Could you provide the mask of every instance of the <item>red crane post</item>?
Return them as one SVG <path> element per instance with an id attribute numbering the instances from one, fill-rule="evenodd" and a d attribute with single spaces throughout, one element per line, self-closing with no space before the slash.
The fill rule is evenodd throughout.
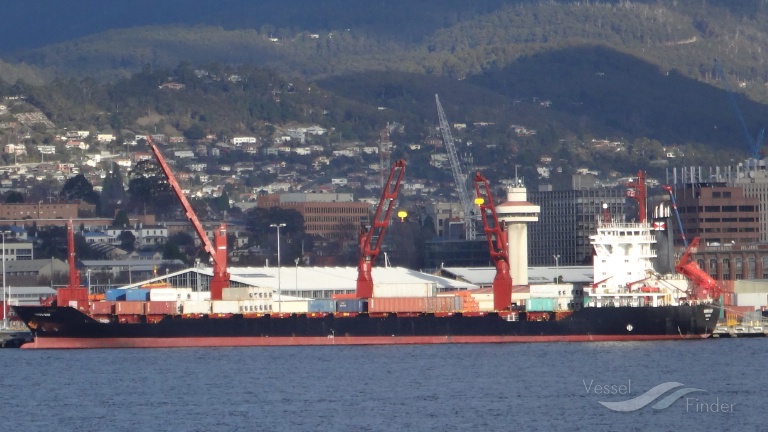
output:
<path id="1" fill-rule="evenodd" d="M 510 306 L 513 281 L 509 269 L 508 241 L 506 233 L 500 223 L 497 214 L 492 194 L 487 180 L 477 171 L 475 178 L 475 188 L 477 196 L 481 215 L 491 257 L 496 268 L 496 274 L 493 281 L 494 305 L 495 311 L 508 310 Z"/>
<path id="2" fill-rule="evenodd" d="M 150 148 L 168 181 L 171 188 L 184 209 L 186 216 L 193 226 L 203 245 L 204 249 L 209 255 L 211 259 L 213 267 L 213 276 L 210 284 L 211 300 L 221 300 L 223 288 L 229 287 L 229 282 L 230 276 L 227 270 L 227 249 L 226 226 L 223 222 L 214 232 L 214 239 L 213 243 L 208 238 L 202 225 L 193 210 L 182 190 L 172 171 L 159 150 L 150 137 L 146 136 L 147 143 Z"/>
<path id="3" fill-rule="evenodd" d="M 383 240 L 394 206 L 405 170 L 406 164 L 404 160 L 397 160 L 393 165 L 386 183 L 383 188 L 382 194 L 376 210 L 375 216 L 370 228 L 361 227 L 359 235 L 359 251 L 358 276 L 356 288 L 356 298 L 364 299 L 373 297 L 373 289 L 372 266 L 380 251 Z"/>

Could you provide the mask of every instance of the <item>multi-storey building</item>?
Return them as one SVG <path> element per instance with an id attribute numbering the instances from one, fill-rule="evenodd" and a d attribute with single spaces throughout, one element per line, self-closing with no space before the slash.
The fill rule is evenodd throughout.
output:
<path id="1" fill-rule="evenodd" d="M 327 240 L 357 240 L 361 226 L 367 226 L 369 222 L 370 205 L 367 203 L 354 201 L 352 194 L 311 194 L 287 193 L 285 194 L 262 195 L 257 198 L 258 207 L 270 207 L 277 206 L 284 209 L 292 209 L 301 213 L 304 218 L 304 227 L 307 234 L 320 236 Z"/>
<path id="2" fill-rule="evenodd" d="M 593 251 L 589 236 L 596 233 L 598 221 L 603 214 L 604 203 L 613 220 L 625 220 L 625 188 L 596 188 L 592 189 L 532 192 L 528 194 L 528 201 L 541 207 L 538 222 L 531 222 L 528 226 L 529 265 L 583 265 L 591 263 Z"/>
<path id="3" fill-rule="evenodd" d="M 691 184 L 681 184 L 674 189 L 681 222 L 687 239 L 699 237 L 702 245 L 718 246 L 724 244 L 748 244 L 760 242 L 760 223 L 759 202 L 758 198 L 744 196 L 745 192 L 741 187 L 733 186 L 728 186 L 724 183 L 704 183 L 699 182 Z M 681 237 L 677 244 L 682 245 Z"/>

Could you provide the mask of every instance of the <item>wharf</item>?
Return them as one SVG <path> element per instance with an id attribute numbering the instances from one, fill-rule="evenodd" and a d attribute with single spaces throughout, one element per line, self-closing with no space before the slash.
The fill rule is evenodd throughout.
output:
<path id="1" fill-rule="evenodd" d="M 0 348 L 18 348 L 22 345 L 27 342 L 32 342 L 33 338 L 32 334 L 28 331 L 20 330 L 0 330 Z"/>
<path id="2" fill-rule="evenodd" d="M 713 332 L 712 336 L 715 337 L 728 338 L 761 337 L 768 336 L 768 325 L 746 325 L 740 324 L 734 325 L 718 324 Z"/>

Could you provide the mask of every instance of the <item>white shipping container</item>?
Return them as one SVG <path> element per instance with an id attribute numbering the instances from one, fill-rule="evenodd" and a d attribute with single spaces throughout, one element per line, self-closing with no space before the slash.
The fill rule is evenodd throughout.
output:
<path id="1" fill-rule="evenodd" d="M 530 298 L 554 297 L 569 296 L 573 295 L 572 293 L 575 289 L 574 285 L 569 283 L 570 284 L 554 284 L 532 285 L 530 287 Z"/>
<path id="2" fill-rule="evenodd" d="M 178 301 L 189 300 L 188 294 L 192 292 L 191 288 L 151 288 L 150 291 L 150 301 Z"/>
<path id="3" fill-rule="evenodd" d="M 211 301 L 184 301 L 182 307 L 182 313 L 187 314 L 207 314 L 211 313 Z"/>
<path id="4" fill-rule="evenodd" d="M 211 301 L 212 309 L 212 313 L 217 314 L 232 314 L 239 313 L 239 305 L 237 301 Z"/>
<path id="5" fill-rule="evenodd" d="M 222 289 L 222 300 L 234 300 L 239 301 L 263 299 L 271 298 L 272 294 L 272 288 L 260 287 L 230 287 Z"/>
<path id="6" fill-rule="evenodd" d="M 735 300 L 736 306 L 748 306 L 756 308 L 754 309 L 759 309 L 764 306 L 768 306 L 768 293 L 735 293 Z"/>
<path id="7" fill-rule="evenodd" d="M 209 291 L 194 292 L 194 291 L 187 294 L 187 300 L 192 301 L 210 301 L 211 299 L 211 295 Z"/>
<path id="8" fill-rule="evenodd" d="M 432 297 L 436 296 L 437 287 L 435 283 L 427 282 L 425 283 L 388 283 L 374 284 L 373 295 L 375 297 L 393 298 L 398 297 Z"/>
<path id="9" fill-rule="evenodd" d="M 299 300 L 297 301 L 292 301 L 274 302 L 272 306 L 272 313 L 307 313 L 309 300 Z"/>
<path id="10" fill-rule="evenodd" d="M 267 300 L 245 300 L 243 301 L 238 301 L 238 310 L 242 313 L 271 313 L 272 302 Z"/>

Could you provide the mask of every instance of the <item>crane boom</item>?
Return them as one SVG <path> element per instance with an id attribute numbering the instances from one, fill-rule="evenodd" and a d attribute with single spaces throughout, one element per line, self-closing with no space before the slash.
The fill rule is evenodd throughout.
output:
<path id="1" fill-rule="evenodd" d="M 723 290 L 712 277 L 700 268 L 696 262 L 692 260 L 692 256 L 699 244 L 699 237 L 695 237 L 685 251 L 676 265 L 675 268 L 677 272 L 685 276 L 693 284 L 693 288 L 689 291 L 689 295 L 693 300 L 710 299 L 718 300 Z"/>
<path id="2" fill-rule="evenodd" d="M 513 281 L 509 271 L 508 241 L 506 233 L 499 222 L 493 198 L 487 179 L 486 179 L 477 171 L 474 182 L 484 228 L 491 256 L 496 268 L 496 274 L 493 281 L 494 307 L 495 311 L 506 310 L 510 308 Z"/>
<path id="3" fill-rule="evenodd" d="M 229 286 L 229 274 L 227 270 L 227 255 L 226 232 L 226 225 L 222 223 L 214 232 L 214 243 L 209 239 L 203 227 L 183 192 L 172 171 L 159 150 L 150 137 L 146 136 L 147 143 L 161 168 L 173 191 L 183 208 L 186 216 L 193 226 L 197 234 L 203 245 L 204 249 L 209 255 L 212 261 L 213 267 L 213 277 L 210 284 L 211 300 L 222 300 L 222 289 Z"/>
<path id="4" fill-rule="evenodd" d="M 473 209 L 469 194 L 466 186 L 467 176 L 463 171 L 458 157 L 447 119 L 437 94 L 436 93 L 435 98 L 438 112 L 440 127 L 445 147 L 449 158 L 456 189 L 458 194 L 464 215 L 465 225 L 465 235 L 467 240 L 474 240 L 476 237 L 476 228 L 472 214 Z"/>
<path id="5" fill-rule="evenodd" d="M 723 80 L 731 104 L 740 124 L 742 133 L 745 139 L 750 152 L 750 157 L 754 159 L 759 159 L 763 144 L 765 131 L 763 127 L 759 132 L 757 138 L 753 138 L 747 127 L 745 120 L 738 106 L 736 97 L 724 72 L 721 64 L 716 58 L 715 63 L 715 68 L 717 73 Z"/>
<path id="6" fill-rule="evenodd" d="M 389 224 L 390 217 L 394 208 L 393 204 L 397 197 L 405 170 L 406 164 L 404 160 L 398 160 L 393 164 L 387 181 L 383 186 L 382 194 L 377 207 L 373 222 L 369 228 L 361 227 L 359 238 L 359 244 L 360 254 L 358 266 L 358 276 L 356 288 L 356 297 L 363 299 L 373 297 L 373 291 L 372 266 L 380 251 L 384 235 Z"/>
<path id="7" fill-rule="evenodd" d="M 669 194 L 672 205 L 673 210 L 678 224 L 678 230 L 679 228 L 681 238 L 685 247 L 688 247 L 688 243 L 685 235 L 682 223 L 677 206 L 675 197 L 674 192 L 671 186 L 666 185 L 662 185 L 662 188 Z"/>

